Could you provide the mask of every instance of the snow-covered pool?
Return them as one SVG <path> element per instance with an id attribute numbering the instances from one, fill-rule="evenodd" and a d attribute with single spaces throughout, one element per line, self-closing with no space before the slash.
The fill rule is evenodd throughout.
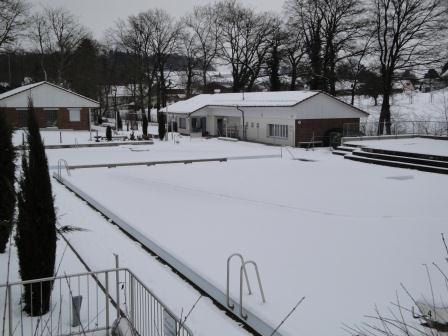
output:
<path id="1" fill-rule="evenodd" d="M 440 233 L 446 230 L 448 186 L 448 179 L 441 175 L 384 167 L 372 166 L 340 159 L 324 151 L 311 152 L 295 149 L 294 156 L 312 158 L 316 162 L 302 162 L 288 158 L 185 165 L 104 169 L 74 170 L 68 180 L 118 215 L 223 291 L 226 284 L 226 260 L 231 253 L 239 252 L 258 263 L 267 300 L 267 304 L 262 304 L 259 295 L 244 296 L 248 308 L 273 326 L 277 325 L 302 295 L 307 297 L 297 311 L 280 329 L 283 335 L 317 335 L 328 334 L 345 335 L 341 325 L 359 323 L 365 314 L 371 314 L 375 303 L 384 307 L 393 299 L 401 281 L 416 296 L 427 292 L 428 284 L 423 264 L 443 260 L 443 246 L 440 241 Z M 233 299 L 238 297 L 237 270 L 235 266 L 231 290 Z M 434 282 L 435 290 L 444 289 Z M 256 287 L 254 277 L 251 286 Z"/>

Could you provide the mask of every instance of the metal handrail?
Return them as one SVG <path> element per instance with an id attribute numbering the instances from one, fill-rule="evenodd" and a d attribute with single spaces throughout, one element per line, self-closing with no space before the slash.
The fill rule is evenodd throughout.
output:
<path id="1" fill-rule="evenodd" d="M 227 260 L 227 282 L 226 291 L 227 305 L 230 309 L 234 310 L 234 306 L 230 301 L 230 264 L 232 258 L 237 257 L 240 259 L 242 267 L 244 266 L 244 273 L 248 289 L 249 295 L 253 294 L 252 293 L 247 273 L 243 256 L 239 253 L 235 253 L 231 255 L 230 255 Z"/>
<path id="2" fill-rule="evenodd" d="M 155 336 L 154 329 L 159 335 L 172 332 L 177 336 L 193 336 L 192 332 L 179 317 L 175 314 L 136 276 L 128 268 L 114 268 L 114 269 L 65 275 L 1 284 L 0 289 L 6 290 L 7 300 L 7 312 L 8 318 L 6 322 L 8 327 L 8 335 L 23 334 L 23 322 L 25 318 L 21 307 L 21 316 L 14 319 L 21 319 L 17 324 L 13 320 L 12 308 L 15 300 L 12 296 L 12 289 L 19 286 L 23 287 L 32 286 L 41 290 L 44 283 L 59 284 L 59 294 L 55 288 L 52 295 L 60 299 L 59 306 L 59 314 L 52 319 L 54 310 L 50 310 L 50 315 L 35 316 L 31 307 L 30 326 L 33 331 L 33 316 L 42 319 L 47 319 L 46 323 L 42 322 L 41 327 L 47 335 L 75 335 L 78 327 L 78 334 L 84 334 L 102 330 L 108 335 L 113 327 L 112 308 L 116 309 L 117 318 L 127 318 L 136 334 L 143 336 Z M 76 289 L 80 294 L 80 284 L 85 287 L 82 295 L 86 295 L 87 306 L 84 310 L 84 327 L 82 323 L 77 327 L 72 324 L 72 314 L 80 314 L 74 310 L 74 306 L 69 306 L 63 315 L 70 317 L 70 322 L 64 329 L 60 329 L 62 302 L 62 297 L 74 298 L 73 294 Z M 105 299 L 102 304 L 105 308 L 98 312 L 98 304 L 101 300 L 98 295 L 99 291 L 103 292 Z M 171 332 L 165 324 L 165 316 L 172 320 L 174 324 Z M 68 285 L 68 294 L 61 294 L 61 283 Z M 114 286 L 108 282 L 115 272 L 115 294 L 111 291 Z M 98 315 L 104 313 L 103 325 L 98 325 Z M 96 289 L 90 288 L 89 278 L 93 279 Z M 95 317 L 95 300 L 96 302 L 96 323 L 93 322 L 95 318 L 91 319 L 91 312 Z M 120 295 L 124 295 L 124 302 L 120 306 Z M 120 282 L 120 272 L 124 272 L 124 279 Z M 56 330 L 53 325 L 57 318 L 58 325 Z M 89 287 L 91 296 L 96 294 L 96 298 L 89 298 Z M 154 316 L 146 315 L 154 309 Z M 56 304 L 52 305 L 50 300 L 50 305 L 55 308 Z M 100 281 L 104 275 L 104 282 Z"/>
<path id="3" fill-rule="evenodd" d="M 243 308 L 243 290 L 242 281 L 243 273 L 246 269 L 246 265 L 251 264 L 254 266 L 256 273 L 258 281 L 260 291 L 262 299 L 262 303 L 265 303 L 266 301 L 263 289 L 259 272 L 256 262 L 252 261 L 247 261 L 241 265 L 240 272 L 240 314 L 242 318 L 247 319 L 248 315 L 244 313 Z"/>
<path id="4" fill-rule="evenodd" d="M 70 169 L 70 168 L 66 160 L 64 159 L 59 159 L 58 162 L 58 178 L 61 178 L 62 174 L 62 169 L 64 165 L 65 168 L 68 176 L 71 176 Z"/>

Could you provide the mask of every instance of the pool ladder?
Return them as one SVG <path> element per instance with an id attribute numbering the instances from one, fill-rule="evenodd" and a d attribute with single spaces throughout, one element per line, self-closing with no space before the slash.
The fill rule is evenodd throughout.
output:
<path id="1" fill-rule="evenodd" d="M 68 176 L 71 176 L 70 169 L 66 160 L 64 159 L 60 159 L 58 160 L 57 173 L 57 177 L 60 179 L 62 176 L 62 170 L 64 167 L 66 171 Z"/>
<path id="2" fill-rule="evenodd" d="M 240 260 L 241 264 L 240 269 L 240 281 L 239 304 L 239 313 L 242 318 L 247 319 L 248 315 L 244 313 L 243 306 L 243 274 L 246 281 L 247 286 L 249 295 L 253 294 L 252 293 L 247 273 L 246 265 L 253 265 L 255 270 L 262 299 L 262 303 L 265 303 L 266 301 L 262 285 L 258 267 L 257 263 L 253 261 L 245 261 L 243 257 L 240 253 L 234 253 L 228 257 L 227 262 L 227 280 L 226 293 L 227 307 L 234 311 L 235 306 L 230 301 L 230 264 L 232 259 L 236 257 Z"/>

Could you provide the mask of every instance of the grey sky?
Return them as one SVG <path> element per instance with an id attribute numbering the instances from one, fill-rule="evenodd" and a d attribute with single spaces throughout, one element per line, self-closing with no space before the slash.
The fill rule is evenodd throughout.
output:
<path id="1" fill-rule="evenodd" d="M 28 0 L 37 8 L 43 4 L 47 4 L 51 6 L 61 6 L 66 8 L 76 15 L 85 26 L 91 30 L 96 38 L 102 38 L 105 29 L 113 26 L 115 21 L 120 18 L 125 18 L 130 15 L 152 8 L 161 8 L 165 9 L 173 16 L 179 17 L 190 10 L 193 6 L 198 5 L 206 4 L 210 2 L 214 2 L 214 0 Z M 261 11 L 270 10 L 280 12 L 283 5 L 284 0 L 241 0 L 241 2 L 254 8 Z"/>

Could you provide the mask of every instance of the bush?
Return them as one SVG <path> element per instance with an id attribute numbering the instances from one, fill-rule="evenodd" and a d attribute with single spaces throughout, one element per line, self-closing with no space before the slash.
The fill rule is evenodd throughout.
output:
<path id="1" fill-rule="evenodd" d="M 148 119 L 145 112 L 142 112 L 142 132 L 144 137 L 147 137 L 148 133 Z"/>
<path id="2" fill-rule="evenodd" d="M 0 111 L 0 191 L 0 253 L 4 253 L 12 230 L 15 209 L 16 197 L 15 189 L 14 185 L 15 181 L 15 166 L 14 162 L 15 158 L 15 153 L 12 141 L 12 131 L 8 124 L 4 115 L 3 111 Z"/>
<path id="3" fill-rule="evenodd" d="M 166 132 L 165 118 L 165 114 L 160 112 L 157 113 L 158 127 L 158 131 L 159 139 L 162 140 L 164 139 Z"/>
<path id="4" fill-rule="evenodd" d="M 106 137 L 107 141 L 112 141 L 112 130 L 110 126 L 107 126 L 106 129 Z"/>

